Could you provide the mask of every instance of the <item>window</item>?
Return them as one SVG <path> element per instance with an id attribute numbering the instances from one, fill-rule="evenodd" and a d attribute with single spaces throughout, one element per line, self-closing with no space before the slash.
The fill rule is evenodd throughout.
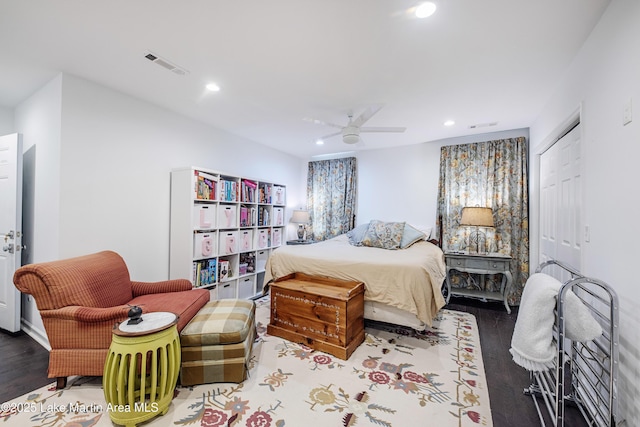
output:
<path id="1" fill-rule="evenodd" d="M 441 148 L 439 189 L 438 194 L 438 218 L 442 218 L 442 234 L 443 250 L 465 250 L 469 230 L 459 226 L 462 208 L 468 206 L 491 207 L 493 212 L 495 229 L 486 236 L 489 251 L 511 255 L 511 272 L 513 276 L 513 286 L 509 299 L 512 304 L 518 303 L 529 272 L 529 255 L 527 142 L 524 137 L 461 145 L 445 146 Z"/>
<path id="2" fill-rule="evenodd" d="M 347 232 L 354 227 L 355 217 L 356 191 L 356 157 L 336 159 L 309 162 L 308 166 L 307 187 L 307 205 L 311 219 L 311 238 L 318 241 L 328 239 Z"/>

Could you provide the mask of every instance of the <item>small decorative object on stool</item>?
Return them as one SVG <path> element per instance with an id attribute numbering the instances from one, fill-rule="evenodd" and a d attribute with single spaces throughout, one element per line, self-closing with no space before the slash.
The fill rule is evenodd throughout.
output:
<path id="1" fill-rule="evenodd" d="M 127 323 L 129 325 L 134 325 L 138 324 L 143 321 L 142 320 L 142 310 L 140 307 L 136 306 L 131 306 L 130 310 L 128 312 L 128 317 L 129 319 Z"/>

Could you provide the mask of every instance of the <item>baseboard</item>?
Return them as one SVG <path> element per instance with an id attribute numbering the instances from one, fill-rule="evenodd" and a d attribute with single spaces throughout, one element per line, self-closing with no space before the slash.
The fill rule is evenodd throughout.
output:
<path id="1" fill-rule="evenodd" d="M 45 331 L 40 330 L 39 328 L 35 328 L 32 324 L 24 319 L 21 319 L 21 330 L 23 331 L 50 352 L 51 348 Z"/>

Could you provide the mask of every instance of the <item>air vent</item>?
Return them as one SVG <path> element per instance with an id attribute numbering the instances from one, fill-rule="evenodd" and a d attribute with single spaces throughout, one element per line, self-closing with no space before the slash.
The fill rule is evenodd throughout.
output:
<path id="1" fill-rule="evenodd" d="M 160 57 L 154 53 L 148 52 L 144 57 L 162 67 L 167 69 L 179 75 L 185 75 L 189 73 L 188 71 L 183 68 L 176 65 L 164 58 Z"/>
<path id="2" fill-rule="evenodd" d="M 469 129 L 473 129 L 487 127 L 495 126 L 499 123 L 497 122 L 492 122 L 488 123 L 483 123 L 471 125 L 470 124 Z"/>

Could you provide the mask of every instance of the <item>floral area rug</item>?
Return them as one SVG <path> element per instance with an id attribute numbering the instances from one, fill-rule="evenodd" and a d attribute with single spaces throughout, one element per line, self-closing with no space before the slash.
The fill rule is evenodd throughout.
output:
<path id="1" fill-rule="evenodd" d="M 209 384 L 190 387 L 177 387 L 168 412 L 144 423 L 150 426 L 265 427 L 360 426 L 408 427 L 418 425 L 446 427 L 493 426 L 476 320 L 473 315 L 442 309 L 432 327 L 420 333 L 408 328 L 376 323 L 367 323 L 365 340 L 347 361 L 277 337 L 266 335 L 266 329 L 269 319 L 269 298 L 257 300 L 257 322 L 259 337 L 255 343 L 249 368 L 250 378 L 240 384 Z M 66 389 L 57 391 L 54 384 L 3 404 L 0 420 L 4 425 L 62 427 L 112 426 L 99 378 L 76 377 Z"/>

